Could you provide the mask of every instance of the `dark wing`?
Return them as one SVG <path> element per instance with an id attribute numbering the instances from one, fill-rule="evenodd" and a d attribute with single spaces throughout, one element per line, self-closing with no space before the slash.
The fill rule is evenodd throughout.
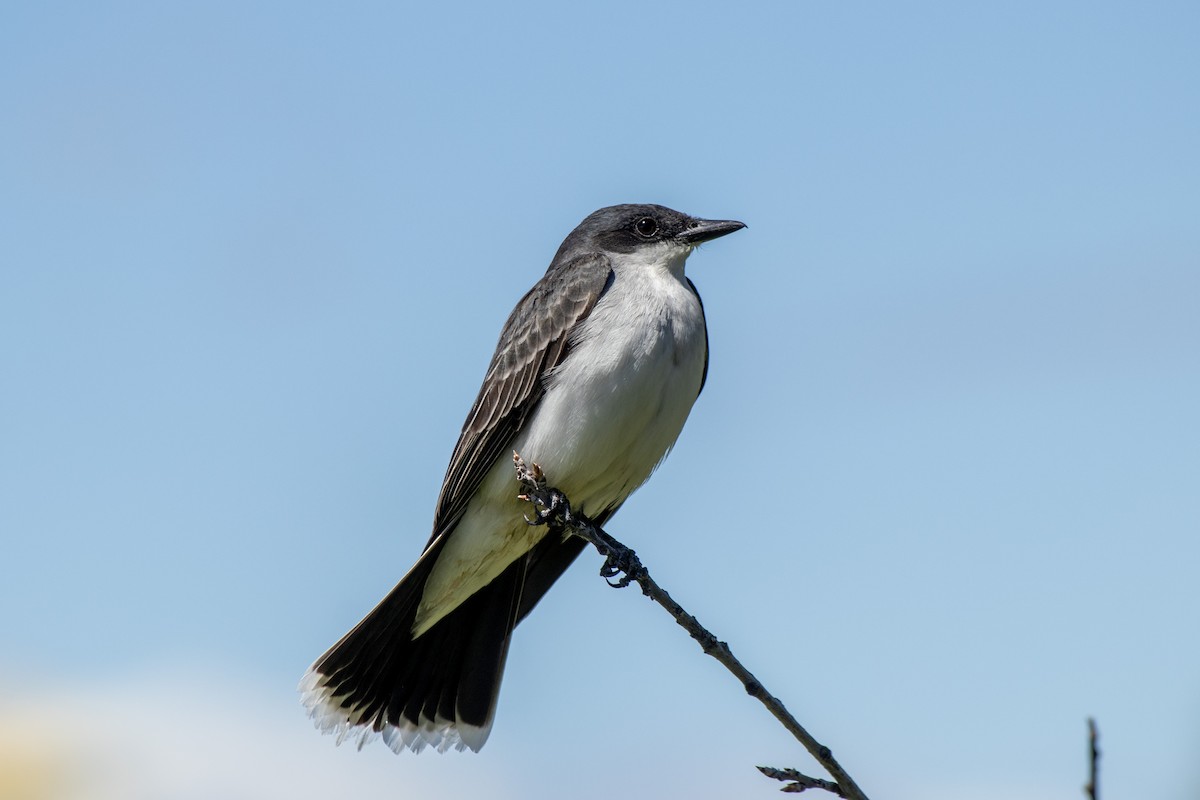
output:
<path id="1" fill-rule="evenodd" d="M 593 253 L 552 267 L 518 304 L 507 321 L 478 396 L 466 420 L 449 465 L 438 502 L 431 542 L 454 526 L 495 460 L 506 450 L 540 400 L 544 390 L 543 376 L 566 357 L 573 330 L 590 312 L 611 281 L 612 271 L 607 258 Z"/>
<path id="2" fill-rule="evenodd" d="M 704 313 L 704 309 L 702 300 L 694 284 L 691 279 L 685 277 L 692 292 L 696 297 L 701 309 L 701 317 L 704 324 L 705 341 L 704 364 L 701 383 L 697 395 L 701 393 L 706 382 L 709 364 L 709 345 L 706 320 Z"/>

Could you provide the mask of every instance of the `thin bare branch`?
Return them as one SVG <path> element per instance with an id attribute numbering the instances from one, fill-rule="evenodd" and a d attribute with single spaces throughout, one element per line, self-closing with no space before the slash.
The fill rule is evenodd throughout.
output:
<path id="1" fill-rule="evenodd" d="M 1085 795 L 1091 800 L 1099 800 L 1098 771 L 1098 764 L 1100 756 L 1098 745 L 1098 729 L 1094 718 L 1088 717 L 1089 739 L 1089 780 L 1084 789 Z"/>
<path id="2" fill-rule="evenodd" d="M 759 700 L 776 719 L 796 738 L 833 778 L 833 782 L 810 778 L 796 771 L 758 767 L 766 775 L 790 782 L 781 789 L 786 792 L 800 792 L 810 788 L 824 789 L 849 800 L 867 800 L 866 796 L 833 756 L 829 748 L 819 743 L 732 653 L 728 645 L 715 637 L 653 580 L 632 549 L 625 546 L 583 516 L 572 512 L 568 498 L 557 490 L 548 487 L 546 477 L 536 464 L 529 465 L 514 451 L 514 465 L 524 493 L 519 496 L 534 505 L 535 514 L 529 524 L 544 524 L 584 538 L 606 559 L 599 573 L 613 586 L 619 588 L 637 582 L 643 593 L 660 605 L 699 643 L 703 651 L 717 660 L 740 681 L 748 694 Z"/>
<path id="3" fill-rule="evenodd" d="M 786 793 L 800 793 L 810 789 L 822 789 L 841 797 L 845 797 L 839 785 L 832 781 L 811 777 L 790 768 L 781 769 L 759 766 L 758 770 L 768 777 L 787 783 L 780 790 Z"/>

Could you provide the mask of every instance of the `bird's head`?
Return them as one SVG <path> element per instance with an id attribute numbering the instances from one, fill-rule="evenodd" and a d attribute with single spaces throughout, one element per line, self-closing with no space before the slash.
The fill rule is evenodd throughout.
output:
<path id="1" fill-rule="evenodd" d="M 740 221 L 700 219 L 656 204 L 624 204 L 599 209 L 583 220 L 564 242 L 559 251 L 559 258 L 585 252 L 604 252 L 660 263 L 681 263 L 700 244 L 744 228 Z"/>

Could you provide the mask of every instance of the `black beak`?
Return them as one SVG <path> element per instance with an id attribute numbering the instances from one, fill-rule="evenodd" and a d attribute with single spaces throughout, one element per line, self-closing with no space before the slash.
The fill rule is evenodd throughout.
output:
<path id="1" fill-rule="evenodd" d="M 685 243 L 694 245 L 715 239 L 746 227 L 742 222 L 730 220 L 706 220 L 693 218 L 684 230 L 678 234 L 677 238 Z"/>

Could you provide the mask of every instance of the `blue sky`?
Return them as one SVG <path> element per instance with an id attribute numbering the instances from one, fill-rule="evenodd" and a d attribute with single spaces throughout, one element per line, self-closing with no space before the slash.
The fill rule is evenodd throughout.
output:
<path id="1" fill-rule="evenodd" d="M 1182 800 L 1200 795 L 1200 427 L 1200 97 L 1200 9 L 1194 3 L 916 4 L 777 3 L 332 5 L 186 3 L 16 4 L 0 12 L 0 542 L 0 781 L 14 770 L 87 776 L 55 789 L 66 797 L 323 797 L 340 790 L 454 797 L 599 798 L 633 783 L 636 796 L 772 797 L 755 763 L 818 769 L 668 618 L 632 592 L 613 593 L 582 560 L 516 635 L 492 740 L 480 755 L 413 756 L 336 748 L 305 720 L 293 689 L 305 667 L 392 587 L 425 542 L 443 469 L 507 313 L 583 215 L 612 202 L 659 202 L 700 216 L 744 219 L 749 229 L 702 248 L 688 264 L 707 306 L 712 352 L 708 383 L 671 458 L 610 525 L 681 602 L 711 626 L 837 755 L 871 796 L 897 798 L 1076 798 L 1086 775 L 1086 717 L 1100 720 L 1104 795 Z"/>

